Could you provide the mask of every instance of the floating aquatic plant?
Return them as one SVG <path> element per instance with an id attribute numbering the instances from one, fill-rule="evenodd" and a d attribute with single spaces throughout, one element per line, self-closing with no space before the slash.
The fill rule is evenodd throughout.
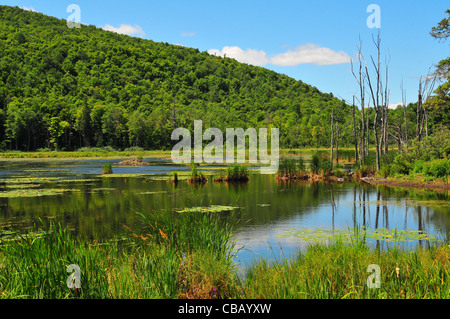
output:
<path id="1" fill-rule="evenodd" d="M 293 240 L 314 241 L 322 241 L 327 240 L 333 237 L 340 237 L 344 239 L 344 241 L 350 243 L 358 239 L 365 238 L 369 240 L 389 242 L 412 242 L 416 240 L 423 240 L 434 241 L 438 240 L 438 236 L 433 234 L 427 234 L 417 230 L 403 230 L 380 228 L 372 230 L 351 229 L 337 229 L 333 230 L 320 228 L 314 229 L 296 229 L 292 228 L 278 235 L 279 238 L 289 238 Z"/>
<path id="2" fill-rule="evenodd" d="M 211 205 L 213 206 L 205 207 L 195 207 L 187 208 L 180 210 L 174 210 L 179 213 L 194 212 L 199 212 L 203 213 L 212 212 L 216 213 L 228 211 L 231 211 L 240 207 L 225 206 L 219 205 Z"/>
<path id="3" fill-rule="evenodd" d="M 53 196 L 62 194 L 66 192 L 73 191 L 80 191 L 76 189 L 16 189 L 14 190 L 0 192 L 0 198 L 7 198 L 28 197 Z"/>

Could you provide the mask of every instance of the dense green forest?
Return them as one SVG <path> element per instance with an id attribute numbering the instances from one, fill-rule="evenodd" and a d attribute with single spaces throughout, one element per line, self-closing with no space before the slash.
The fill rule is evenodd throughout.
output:
<path id="1" fill-rule="evenodd" d="M 223 130 L 227 127 L 278 127 L 280 131 L 280 147 L 287 148 L 329 146 L 331 135 L 330 118 L 333 109 L 335 124 L 339 123 L 339 146 L 353 146 L 354 140 L 352 115 L 353 107 L 345 102 L 302 82 L 264 68 L 240 63 L 233 59 L 214 56 L 196 49 L 161 43 L 109 32 L 96 27 L 83 25 L 79 28 L 67 28 L 67 21 L 14 7 L 0 6 L 0 149 L 30 151 L 44 148 L 63 150 L 72 150 L 80 148 L 109 146 L 120 149 L 137 146 L 147 149 L 169 149 L 176 143 L 169 138 L 175 127 L 193 128 L 193 120 L 203 119 L 203 127 L 216 127 Z M 389 135 L 401 134 L 406 113 L 409 136 L 414 137 L 417 106 L 411 104 L 405 109 L 389 110 Z M 444 121 L 442 112 L 429 112 L 427 134 L 435 132 Z M 360 111 L 356 109 L 356 117 L 360 117 Z M 372 113 L 368 109 L 366 113 L 370 117 Z"/>

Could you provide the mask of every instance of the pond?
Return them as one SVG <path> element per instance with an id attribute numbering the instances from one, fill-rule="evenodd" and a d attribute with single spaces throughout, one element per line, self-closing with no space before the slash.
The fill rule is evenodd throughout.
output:
<path id="1" fill-rule="evenodd" d="M 151 166 L 125 167 L 113 165 L 123 159 L 0 160 L 0 230 L 12 229 L 23 232 L 30 230 L 41 221 L 53 221 L 68 227 L 75 235 L 87 240 L 119 237 L 127 234 L 126 226 L 133 228 L 138 221 L 138 212 L 148 212 L 166 210 L 181 210 L 200 207 L 214 207 L 224 219 L 238 217 L 240 221 L 235 238 L 239 250 L 236 259 L 239 264 L 246 265 L 259 258 L 281 258 L 290 256 L 298 249 L 303 249 L 316 240 L 326 240 L 337 234 L 349 238 L 354 229 L 364 232 L 371 244 L 382 246 L 400 242 L 407 247 L 426 245 L 433 241 L 450 238 L 450 208 L 448 192 L 419 191 L 347 182 L 323 183 L 311 183 L 306 181 L 280 182 L 271 175 L 260 175 L 256 169 L 246 184 L 230 184 L 213 182 L 210 175 L 208 183 L 201 185 L 188 184 L 183 178 L 190 168 L 184 166 L 177 166 L 164 159 L 147 158 Z M 167 174 L 174 171 L 180 172 L 180 182 L 176 185 L 167 182 Z M 101 166 L 107 162 L 112 162 L 114 175 L 101 175 Z M 202 168 L 206 172 L 214 172 L 216 168 Z M 221 206 L 230 206 L 226 212 Z"/>

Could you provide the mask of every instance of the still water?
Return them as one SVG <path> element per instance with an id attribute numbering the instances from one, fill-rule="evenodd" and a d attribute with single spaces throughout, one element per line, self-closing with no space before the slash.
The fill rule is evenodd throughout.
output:
<path id="1" fill-rule="evenodd" d="M 152 165 L 136 167 L 122 167 L 115 164 L 123 159 L 73 160 L 0 160 L 0 229 L 12 229 L 25 232 L 44 221 L 52 220 L 68 227 L 78 236 L 87 239 L 107 239 L 127 234 L 126 226 L 133 228 L 138 221 L 137 212 L 148 212 L 166 210 L 179 210 L 195 207 L 209 207 L 215 205 L 233 206 L 232 212 L 217 212 L 225 218 L 238 218 L 242 220 L 235 235 L 236 247 L 241 248 L 235 260 L 244 266 L 259 258 L 279 258 L 291 256 L 297 249 L 303 249 L 315 240 L 325 240 L 335 234 L 346 236 L 355 228 L 372 231 L 373 245 L 388 245 L 395 232 L 402 235 L 401 242 L 407 247 L 427 244 L 433 240 L 449 239 L 450 229 L 450 205 L 448 192 L 419 191 L 347 182 L 339 183 L 277 182 L 273 175 L 260 175 L 257 169 L 248 183 L 231 185 L 213 182 L 210 176 L 208 183 L 200 186 L 190 185 L 183 179 L 176 185 L 167 182 L 167 174 L 173 171 L 188 172 L 189 167 L 175 166 L 163 159 L 146 159 Z M 101 165 L 107 162 L 113 163 L 114 174 L 101 176 Z"/>

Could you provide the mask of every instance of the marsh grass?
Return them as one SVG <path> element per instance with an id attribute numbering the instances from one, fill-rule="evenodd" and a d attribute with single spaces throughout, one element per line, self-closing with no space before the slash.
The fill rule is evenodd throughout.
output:
<path id="1" fill-rule="evenodd" d="M 104 270 L 106 258 L 111 252 L 107 249 L 94 246 L 86 246 L 75 241 L 67 230 L 52 225 L 50 229 L 45 236 L 36 237 L 32 235 L 24 236 L 17 233 L 12 240 L 2 241 L 0 248 L 0 297 L 5 298 L 72 298 L 76 297 L 85 298 L 105 298 L 109 296 L 107 285 L 107 278 Z M 66 271 L 69 264 L 78 264 L 82 274 L 82 287 L 75 291 L 67 288 L 66 280 L 70 274 Z"/>
<path id="2" fill-rule="evenodd" d="M 203 173 L 199 171 L 198 166 L 199 165 L 195 163 L 191 163 L 190 168 L 191 166 L 191 171 L 190 175 L 187 180 L 189 184 L 190 183 L 205 183 L 207 182 L 207 178 L 206 177 Z"/>
<path id="3" fill-rule="evenodd" d="M 81 242 L 65 229 L 51 225 L 45 235 L 36 236 L 34 232 L 26 236 L 8 231 L 8 238 L 0 242 L 0 298 L 31 298 L 35 299 L 48 298 L 54 299 L 77 298 L 95 299 L 110 298 L 221 298 L 234 296 L 237 279 L 233 261 L 235 253 L 232 239 L 233 225 L 222 220 L 218 213 L 196 212 L 177 213 L 160 212 L 156 213 L 140 214 L 141 226 L 130 231 L 128 238 L 121 244 L 117 241 L 101 242 Z M 81 288 L 74 290 L 68 288 L 66 281 L 70 274 L 66 270 L 69 264 L 79 265 L 81 272 Z"/>
<path id="4" fill-rule="evenodd" d="M 106 163 L 102 165 L 102 174 L 111 174 L 113 173 L 112 168 L 112 167 L 111 163 Z"/>
<path id="5" fill-rule="evenodd" d="M 245 182 L 249 181 L 249 175 L 248 167 L 244 165 L 234 164 L 236 165 L 229 165 L 226 170 L 225 175 L 223 172 L 219 172 L 219 174 L 215 176 L 213 176 L 213 181 L 218 182 Z"/>
<path id="6" fill-rule="evenodd" d="M 346 244 L 346 239 L 338 236 L 326 244 L 322 243 L 312 243 L 305 252 L 300 252 L 294 257 L 274 262 L 270 264 L 263 260 L 253 265 L 247 270 L 243 293 L 246 298 L 291 298 L 320 299 L 324 298 L 351 299 L 371 299 L 375 298 L 392 299 L 402 298 L 433 299 L 445 299 L 450 297 L 450 248 L 447 244 L 439 246 L 431 246 L 427 249 L 421 248 L 411 251 L 402 248 L 396 245 L 383 251 L 367 247 L 363 237 L 355 236 L 351 244 Z M 367 267 L 372 264 L 380 265 L 381 275 L 381 288 L 367 288 L 367 278 L 372 274 L 367 272 Z"/>
<path id="7" fill-rule="evenodd" d="M 198 299 L 219 298 L 271 298 L 275 299 L 296 298 L 336 298 L 340 299 L 389 298 L 445 299 L 450 297 L 450 247 L 448 243 L 410 250 L 406 250 L 394 240 L 394 244 L 385 249 L 371 248 L 367 245 L 365 233 L 357 228 L 351 240 L 346 236 L 336 236 L 325 242 L 312 242 L 305 251 L 299 251 L 296 256 L 269 261 L 264 259 L 248 267 L 243 282 L 237 275 L 237 268 L 233 261 L 236 254 L 233 238 L 235 227 L 218 214 L 194 212 L 178 212 L 140 213 L 141 226 L 131 231 L 126 241 L 94 242 L 86 243 L 75 239 L 69 231 L 52 225 L 47 232 L 33 233 L 26 235 L 8 232 L 10 236 L 0 243 L 0 298 L 97 298 L 194 298 Z M 67 289 L 66 282 L 69 275 L 66 271 L 68 264 L 78 264 L 81 270 L 81 288 L 76 290 Z M 367 272 L 367 267 L 372 264 L 380 265 L 381 272 L 381 288 L 367 288 L 367 278 L 372 274 Z"/>
<path id="8" fill-rule="evenodd" d="M 279 168 L 275 176 L 276 179 L 283 180 L 288 180 L 307 179 L 310 177 L 306 172 L 304 161 L 301 156 L 298 160 L 294 158 L 285 157 L 280 160 Z"/>

